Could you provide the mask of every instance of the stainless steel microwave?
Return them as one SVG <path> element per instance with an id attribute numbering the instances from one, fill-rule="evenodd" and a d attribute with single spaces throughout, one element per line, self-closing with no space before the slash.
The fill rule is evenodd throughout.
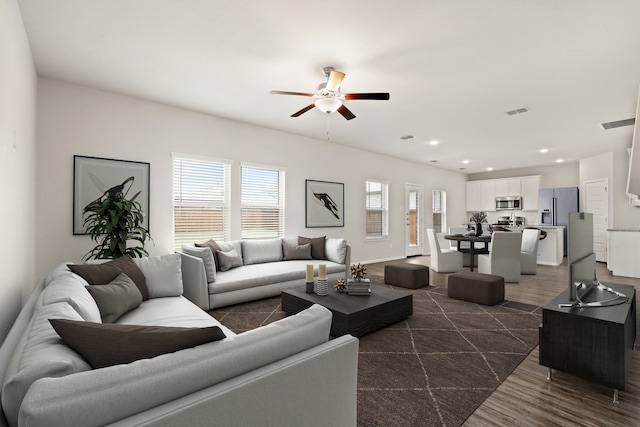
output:
<path id="1" fill-rule="evenodd" d="M 507 197 L 496 197 L 495 202 L 495 210 L 522 210 L 522 196 L 509 196 Z"/>

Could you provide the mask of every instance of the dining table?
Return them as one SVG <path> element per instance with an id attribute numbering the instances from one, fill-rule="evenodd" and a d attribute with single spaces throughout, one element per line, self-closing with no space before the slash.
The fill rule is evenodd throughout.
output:
<path id="1" fill-rule="evenodd" d="M 454 234 L 450 235 L 444 235 L 444 238 L 448 240 L 457 241 L 457 250 L 460 252 L 467 252 L 467 249 L 460 249 L 461 242 L 470 242 L 468 251 L 469 255 L 469 265 L 470 271 L 474 271 L 475 263 L 475 254 L 479 253 L 484 254 L 489 253 L 489 244 L 491 241 L 491 235 L 489 234 L 477 236 L 474 234 Z M 475 248 L 475 243 L 484 243 L 484 248 L 479 249 Z"/>

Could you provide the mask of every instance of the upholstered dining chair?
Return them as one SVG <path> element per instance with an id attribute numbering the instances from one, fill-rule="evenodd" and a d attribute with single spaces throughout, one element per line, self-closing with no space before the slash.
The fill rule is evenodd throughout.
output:
<path id="1" fill-rule="evenodd" d="M 463 267 L 462 264 L 462 254 L 456 250 L 448 249 L 441 249 L 434 229 L 426 229 L 430 247 L 430 255 L 431 269 L 436 272 L 445 273 L 451 273 L 461 271 Z"/>
<path id="2" fill-rule="evenodd" d="M 517 232 L 495 231 L 492 235 L 491 247 L 488 255 L 483 254 L 478 256 L 478 272 L 482 273 L 498 275 L 504 277 L 504 282 L 519 283 L 521 271 L 520 257 L 522 233 Z"/>
<path id="3" fill-rule="evenodd" d="M 535 275 L 537 272 L 537 254 L 539 239 L 541 234 L 539 229 L 527 229 L 529 228 L 523 230 L 522 234 L 521 253 L 521 274 L 530 275 Z"/>

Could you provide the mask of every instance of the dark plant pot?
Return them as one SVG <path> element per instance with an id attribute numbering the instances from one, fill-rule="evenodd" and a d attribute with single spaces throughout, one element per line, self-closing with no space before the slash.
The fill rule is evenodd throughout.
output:
<path id="1" fill-rule="evenodd" d="M 477 236 L 477 237 L 481 236 L 483 232 L 482 228 L 482 224 L 477 222 L 475 232 L 475 236 Z"/>

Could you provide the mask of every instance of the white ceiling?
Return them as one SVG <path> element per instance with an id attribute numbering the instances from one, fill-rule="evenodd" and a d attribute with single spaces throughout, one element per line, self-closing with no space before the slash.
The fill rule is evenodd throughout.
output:
<path id="1" fill-rule="evenodd" d="M 631 145 L 633 126 L 604 131 L 599 123 L 635 117 L 640 75 L 640 0 L 326 0 L 315 3 L 292 0 L 18 0 L 39 76 L 77 83 L 310 137 L 469 173 L 548 165 L 560 158 L 570 162 Z M 310 103 L 310 98 L 269 94 L 270 89 L 311 92 L 323 81 L 322 68 L 329 65 L 347 74 L 342 84 L 342 92 L 391 92 L 390 101 L 353 100 L 345 103 L 357 117 L 349 122 L 336 113 L 328 116 L 314 109 L 295 119 L 288 116 Z M 530 112 L 509 116 L 504 112 L 526 107 Z M 415 139 L 404 141 L 399 137 L 414 134 Z M 436 146 L 428 145 L 433 138 L 441 142 Z M 540 148 L 549 148 L 548 154 L 537 153 Z"/>

